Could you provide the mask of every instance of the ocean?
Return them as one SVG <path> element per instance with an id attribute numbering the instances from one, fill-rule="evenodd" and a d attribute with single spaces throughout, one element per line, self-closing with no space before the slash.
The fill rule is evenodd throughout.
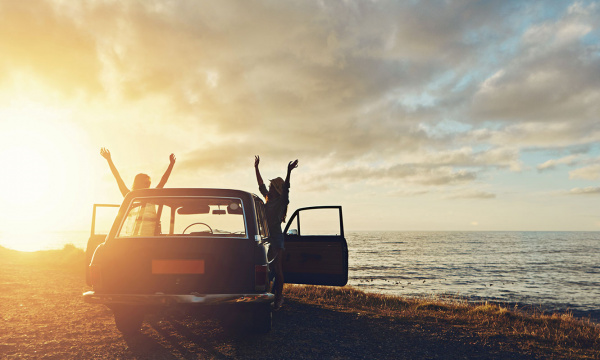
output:
<path id="1" fill-rule="evenodd" d="M 345 234 L 349 248 L 349 284 L 365 291 L 415 297 L 452 297 L 469 301 L 491 301 L 551 311 L 569 311 L 578 316 L 590 316 L 600 320 L 600 232 L 350 232 Z"/>
<path id="2" fill-rule="evenodd" d="M 579 316 L 590 316 L 600 320 L 600 239 L 600 232 L 346 232 L 349 251 L 349 284 L 364 291 L 413 297 L 449 297 L 469 301 L 491 301 L 551 311 L 570 311 Z M 18 235 L 0 234 L 0 245 L 14 249 L 28 251 L 39 249 L 40 242 L 46 244 L 44 249 L 59 249 L 68 243 L 85 250 L 89 232 L 77 231 Z"/>

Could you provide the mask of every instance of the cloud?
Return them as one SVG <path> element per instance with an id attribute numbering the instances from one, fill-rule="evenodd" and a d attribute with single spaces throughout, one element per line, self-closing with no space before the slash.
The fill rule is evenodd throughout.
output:
<path id="1" fill-rule="evenodd" d="M 478 128 L 463 134 L 462 141 L 496 145 L 520 150 L 525 148 L 550 149 L 563 149 L 575 147 L 585 147 L 600 141 L 600 125 L 594 121 L 582 122 L 574 122 L 547 123 L 539 122 L 525 122 L 503 126 L 498 129 L 482 128 Z"/>
<path id="2" fill-rule="evenodd" d="M 409 190 L 404 189 L 400 190 L 393 191 L 388 195 L 395 197 L 411 197 L 425 195 L 430 193 L 430 191 L 426 190 Z"/>
<path id="3" fill-rule="evenodd" d="M 0 10 L 2 17 L 0 24 L 0 52 L 3 56 L 0 60 L 0 82 L 12 80 L 17 73 L 34 74 L 37 78 L 42 79 L 56 90 L 71 95 L 76 95 L 82 93 L 97 94 L 102 88 L 98 75 L 102 65 L 96 55 L 96 43 L 92 35 L 81 26 L 72 20 L 67 15 L 55 12 L 51 4 L 43 1 L 28 2 L 6 1 L 0 4 Z"/>
<path id="4" fill-rule="evenodd" d="M 491 193 L 489 192 L 477 190 L 463 190 L 449 195 L 445 198 L 450 199 L 492 199 L 496 198 L 496 194 Z"/>
<path id="5" fill-rule="evenodd" d="M 519 159 L 519 155 L 517 150 L 513 148 L 504 148 L 500 147 L 476 152 L 470 147 L 463 147 L 459 149 L 440 151 L 432 153 L 428 153 L 421 161 L 427 164 L 441 166 L 472 167 L 490 167 L 509 168 L 518 172 L 521 166 Z"/>
<path id="6" fill-rule="evenodd" d="M 574 188 L 570 190 L 569 194 L 574 195 L 595 195 L 600 194 L 600 187 L 588 187 L 584 188 Z"/>
<path id="7" fill-rule="evenodd" d="M 483 82 L 473 98 L 472 114 L 474 121 L 533 122 L 549 123 L 558 122 L 569 122 L 584 123 L 596 118 L 600 107 L 600 59 L 597 55 L 596 45 L 581 41 L 584 37 L 598 30 L 599 8 L 593 4 L 586 7 L 575 4 L 560 18 L 533 25 L 525 31 L 516 49 L 517 54 Z"/>
<path id="8" fill-rule="evenodd" d="M 569 172 L 569 178 L 572 179 L 596 180 L 600 179 L 600 164 L 593 164 L 588 166 L 574 170 Z"/>
<path id="9" fill-rule="evenodd" d="M 398 196 L 430 193 L 433 187 L 477 186 L 493 177 L 481 174 L 528 169 L 522 157 L 523 151 L 534 149 L 570 149 L 600 142 L 600 61 L 597 38 L 600 23 L 598 6 L 575 3 L 571 6 L 554 4 L 550 11 L 545 3 L 513 1 L 483 2 L 460 1 L 435 3 L 392 1 L 362 2 L 323 2 L 223 1 L 213 2 L 157 1 L 95 1 L 87 2 L 37 1 L 33 3 L 3 2 L 0 6 L 5 21 L 0 22 L 0 81 L 18 83 L 16 73 L 31 72 L 68 97 L 94 99 L 89 114 L 102 110 L 97 131 L 127 138 L 135 152 L 144 153 L 149 145 L 179 147 L 177 169 L 183 173 L 222 173 L 250 166 L 256 153 L 275 166 L 299 157 L 307 172 L 306 180 L 314 191 L 327 191 L 330 183 L 384 184 L 388 194 L 400 185 L 412 186 Z M 539 172 L 578 163 L 576 154 L 536 164 Z M 599 172 L 594 166 L 573 170 L 570 178 L 597 179 Z M 474 189 L 456 193 L 453 198 L 493 198 L 495 193 Z M 121 113 L 134 116 L 115 116 L 114 108 L 127 108 Z"/>
<path id="10" fill-rule="evenodd" d="M 427 186 L 439 186 L 463 184 L 472 182 L 478 177 L 475 172 L 463 170 L 455 170 L 450 167 L 438 167 L 420 166 L 416 164 L 397 164 L 389 167 L 381 167 L 375 168 L 371 166 L 364 166 L 342 167 L 321 173 L 314 181 L 358 182 L 365 181 L 369 181 L 377 183 L 397 183 L 401 182 L 410 183 Z"/>
<path id="11" fill-rule="evenodd" d="M 576 163 L 580 156 L 578 155 L 571 155 L 557 159 L 551 159 L 537 166 L 538 171 L 542 171 L 555 169 L 557 166 L 563 164 L 568 165 L 572 165 Z"/>

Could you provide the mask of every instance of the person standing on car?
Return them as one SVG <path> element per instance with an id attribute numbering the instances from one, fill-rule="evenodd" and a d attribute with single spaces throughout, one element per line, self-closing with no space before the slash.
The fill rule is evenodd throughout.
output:
<path id="1" fill-rule="evenodd" d="M 285 181 L 280 177 L 271 180 L 268 191 L 259 172 L 259 164 L 260 160 L 259 156 L 255 156 L 255 169 L 259 190 L 266 200 L 265 207 L 270 237 L 270 249 L 269 247 L 270 258 L 274 257 L 273 264 L 275 275 L 275 282 L 274 291 L 275 297 L 274 306 L 275 310 L 279 309 L 283 303 L 283 290 L 284 280 L 282 264 L 284 245 L 284 236 L 282 231 L 281 224 L 285 222 L 289 200 L 290 176 L 292 170 L 298 166 L 298 159 L 289 163 L 287 169 L 287 175 Z"/>
<path id="2" fill-rule="evenodd" d="M 142 207 L 138 208 L 135 218 L 135 222 L 131 225 L 135 227 L 131 230 L 139 236 L 152 236 L 157 235 L 160 231 L 159 222 L 157 218 L 156 210 L 154 205 L 150 203 L 146 203 Z M 130 192 L 116 168 L 112 160 L 111 155 L 109 150 L 102 147 L 100 153 L 107 161 L 111 171 L 117 182 L 119 189 L 124 197 Z M 131 191 L 134 190 L 150 188 L 151 180 L 147 174 L 140 173 L 135 176 Z M 172 171 L 176 160 L 174 154 L 169 157 L 170 163 L 156 188 L 163 188 L 167 181 Z"/>
<path id="3" fill-rule="evenodd" d="M 105 148 L 101 148 L 100 154 L 107 160 L 109 166 L 111 171 L 117 182 L 119 189 L 124 197 L 130 192 L 120 175 L 115 166 L 112 160 L 111 155 L 109 150 Z M 141 189 L 150 188 L 151 182 L 150 176 L 146 174 L 140 173 L 135 176 L 134 181 L 132 185 L 132 190 L 136 190 Z M 176 159 L 174 154 L 171 154 L 169 158 L 170 162 L 169 166 L 165 172 L 156 188 L 163 188 L 167 181 L 171 173 L 175 163 Z"/>

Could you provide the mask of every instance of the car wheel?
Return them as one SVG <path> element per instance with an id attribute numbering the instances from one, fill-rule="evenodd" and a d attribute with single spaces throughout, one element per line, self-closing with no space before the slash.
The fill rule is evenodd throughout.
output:
<path id="1" fill-rule="evenodd" d="M 137 308 L 129 306 L 121 306 L 113 308 L 115 323 L 119 331 L 126 335 L 132 335 L 137 333 L 141 330 L 141 326 L 143 321 L 144 315 L 143 311 Z"/>
<path id="2" fill-rule="evenodd" d="M 251 327 L 258 333 L 264 334 L 269 332 L 272 327 L 272 311 L 270 303 L 257 305 L 253 310 Z"/>

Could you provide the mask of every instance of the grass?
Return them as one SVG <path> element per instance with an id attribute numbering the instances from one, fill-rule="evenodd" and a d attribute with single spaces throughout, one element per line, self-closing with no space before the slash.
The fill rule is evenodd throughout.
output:
<path id="1" fill-rule="evenodd" d="M 600 358 L 600 325 L 589 320 L 575 318 L 570 314 L 548 314 L 537 311 L 526 311 L 486 302 L 475 304 L 459 299 L 410 298 L 368 293 L 350 287 L 336 288 L 331 287 L 286 285 L 286 297 L 298 301 L 338 310 L 358 313 L 362 312 L 377 316 L 398 318 L 408 321 L 441 323 L 456 327 L 467 329 L 484 339 L 502 339 L 506 341 L 517 342 L 522 349 L 545 348 L 563 354 L 579 355 L 585 358 Z"/>

